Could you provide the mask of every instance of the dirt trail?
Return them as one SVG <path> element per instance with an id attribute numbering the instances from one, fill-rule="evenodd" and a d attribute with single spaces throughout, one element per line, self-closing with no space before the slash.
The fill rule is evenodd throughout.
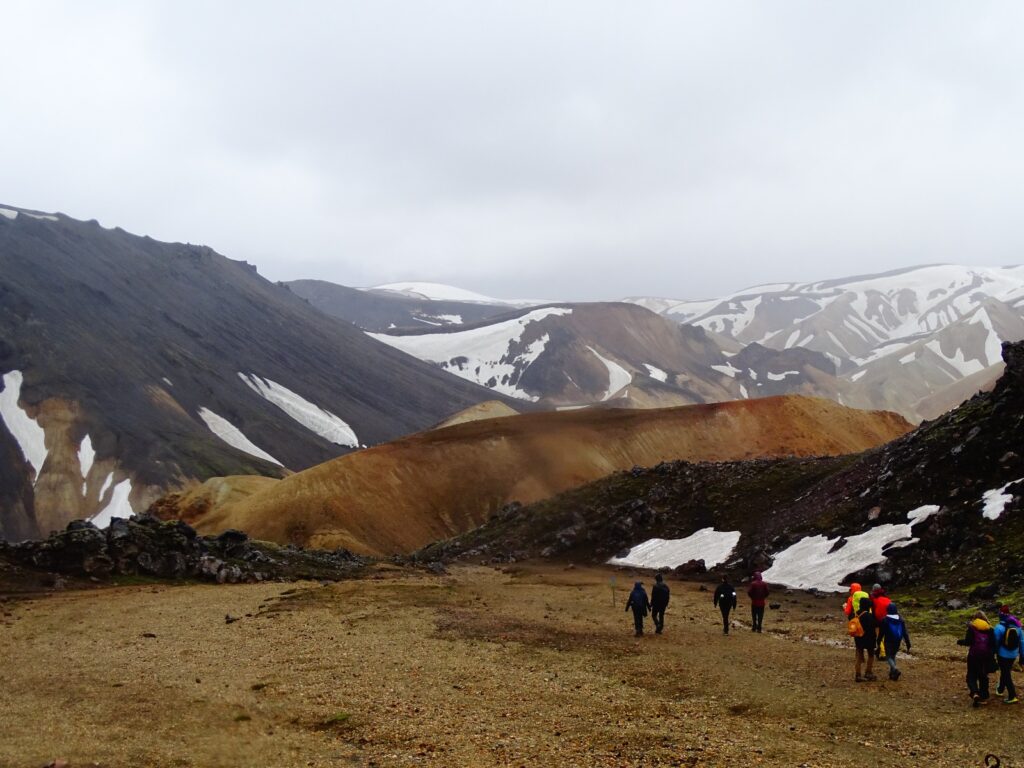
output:
<path id="1" fill-rule="evenodd" d="M 674 582 L 665 635 L 633 639 L 623 600 L 633 578 L 628 572 L 536 566 L 507 573 L 489 568 L 461 568 L 441 577 L 384 569 L 363 580 L 332 585 L 148 586 L 62 593 L 47 598 L 0 605 L 0 766 L 41 765 L 60 755 L 76 765 L 127 766 L 687 766 L 748 765 L 831 766 L 980 766 L 986 752 L 997 752 L 1009 766 L 1024 750 L 1022 709 L 996 703 L 977 711 L 968 706 L 959 651 L 951 637 L 927 636 L 911 628 L 915 656 L 901 661 L 902 682 L 853 683 L 851 649 L 830 644 L 844 639 L 837 598 L 820 600 L 800 593 L 781 598 L 782 610 L 768 612 L 763 636 L 738 627 L 725 638 L 709 595 L 694 584 Z M 618 583 L 613 607 L 609 577 Z M 227 612 L 241 619 L 226 625 Z"/>

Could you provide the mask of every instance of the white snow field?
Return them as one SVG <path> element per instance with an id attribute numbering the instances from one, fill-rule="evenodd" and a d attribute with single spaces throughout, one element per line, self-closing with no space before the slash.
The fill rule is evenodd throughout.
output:
<path id="1" fill-rule="evenodd" d="M 27 462 L 32 466 L 35 472 L 35 480 L 38 480 L 48 454 L 45 444 L 45 432 L 35 419 L 30 418 L 26 412 L 18 405 L 23 378 L 23 373 L 17 369 L 3 375 L 3 389 L 0 393 L 0 417 L 15 440 Z"/>
<path id="2" fill-rule="evenodd" d="M 604 357 L 593 348 L 588 345 L 588 350 L 604 364 L 607 370 L 609 378 L 608 388 L 601 398 L 602 401 L 606 401 L 633 382 L 631 373 L 614 361 Z"/>
<path id="3" fill-rule="evenodd" d="M 735 367 L 730 363 L 727 362 L 725 365 L 711 365 L 710 367 L 715 370 L 732 378 L 735 378 L 736 374 L 741 372 L 741 370 Z"/>
<path id="4" fill-rule="evenodd" d="M 0 215 L 10 220 L 14 220 L 18 217 L 18 212 L 14 210 L 0 207 Z"/>
<path id="5" fill-rule="evenodd" d="M 917 542 L 912 536 L 912 527 L 938 512 L 939 505 L 925 505 L 907 513 L 908 524 L 883 524 L 846 539 L 846 543 L 834 552 L 829 552 L 839 539 L 818 535 L 805 538 L 775 555 L 773 564 L 763 575 L 765 581 L 800 589 L 816 589 L 822 591 L 842 591 L 841 580 L 849 574 L 883 561 L 885 557 L 884 550 L 891 545 L 907 546 Z"/>
<path id="6" fill-rule="evenodd" d="M 101 501 L 104 497 L 107 491 L 111 485 L 113 481 L 113 472 L 109 472 L 102 485 L 97 498 Z"/>
<path id="7" fill-rule="evenodd" d="M 663 382 L 667 382 L 668 374 L 663 370 L 655 366 L 645 363 L 644 366 L 647 370 L 651 378 Z"/>
<path id="8" fill-rule="evenodd" d="M 687 537 L 680 539 L 668 540 L 657 538 L 646 541 L 632 548 L 626 556 L 621 558 L 614 557 L 609 560 L 609 564 L 656 569 L 664 567 L 673 568 L 693 560 L 703 559 L 708 568 L 718 565 L 727 559 L 740 539 L 741 533 L 737 531 L 718 531 L 710 527 L 699 530 Z"/>
<path id="9" fill-rule="evenodd" d="M 399 293 L 416 298 L 440 301 L 453 301 L 518 306 L 526 306 L 550 303 L 549 301 L 520 299 L 499 299 L 447 284 L 433 282 L 411 281 L 404 281 L 375 286 L 366 290 L 385 290 Z"/>
<path id="10" fill-rule="evenodd" d="M 548 339 L 547 333 L 533 341 L 513 359 L 509 359 L 509 348 L 520 341 L 528 325 L 549 317 L 570 315 L 572 308 L 549 307 L 532 311 L 516 318 L 466 330 L 398 336 L 379 333 L 367 333 L 373 338 L 423 360 L 437 364 L 449 372 L 503 394 L 521 399 L 533 401 L 539 399 L 518 388 L 518 377 L 544 352 Z M 493 379 L 494 385 L 488 384 Z"/>
<path id="11" fill-rule="evenodd" d="M 238 372 L 239 377 L 253 390 L 278 407 L 294 420 L 307 429 L 332 443 L 349 447 L 359 447 L 359 441 L 355 432 L 346 422 L 336 415 L 305 399 L 277 382 L 251 374 L 245 374 Z"/>
<path id="12" fill-rule="evenodd" d="M 213 434 L 229 445 L 245 453 L 278 465 L 283 466 L 279 461 L 253 443 L 236 427 L 226 419 L 204 407 L 199 410 L 199 415 L 206 424 Z"/>
<path id="13" fill-rule="evenodd" d="M 86 434 L 81 443 L 78 450 L 78 455 L 80 466 L 81 475 L 83 479 L 82 488 L 82 494 L 84 497 L 87 493 L 87 483 L 88 475 L 93 465 L 95 458 L 95 451 L 92 445 L 90 436 Z"/>
<path id="14" fill-rule="evenodd" d="M 1019 480 L 1010 482 L 1000 488 L 989 490 L 984 493 L 982 499 L 984 504 L 983 511 L 983 517 L 990 520 L 997 520 L 1003 513 L 1007 504 L 1012 500 L 1013 495 L 1007 492 L 1007 488 L 1011 485 L 1024 479 L 1024 477 Z"/>
<path id="15" fill-rule="evenodd" d="M 107 528 L 114 518 L 129 518 L 135 513 L 128 498 L 132 489 L 131 480 L 126 478 L 113 487 L 110 500 L 102 510 L 89 520 L 99 528 Z M 112 473 L 108 478 L 105 488 L 112 478 Z"/>

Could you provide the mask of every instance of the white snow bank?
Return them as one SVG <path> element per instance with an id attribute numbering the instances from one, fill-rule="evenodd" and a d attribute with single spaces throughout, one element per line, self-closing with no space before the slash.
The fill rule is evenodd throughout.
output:
<path id="1" fill-rule="evenodd" d="M 316 405 L 276 382 L 251 374 L 247 375 L 239 372 L 239 377 L 251 388 L 267 400 L 277 406 L 293 419 L 307 429 L 334 444 L 351 447 L 358 447 L 359 441 L 355 432 L 346 422 L 331 412 Z"/>
<path id="2" fill-rule="evenodd" d="M 18 212 L 11 209 L 4 208 L 0 207 L 0 216 L 13 220 L 17 218 Z"/>
<path id="3" fill-rule="evenodd" d="M 114 486 L 110 501 L 100 512 L 89 520 L 99 528 L 107 528 L 114 518 L 128 518 L 135 514 L 129 499 L 132 488 L 131 480 L 126 478 Z M 112 479 L 112 475 L 108 477 L 108 481 Z"/>
<path id="4" fill-rule="evenodd" d="M 957 348 L 954 356 L 950 357 L 943 353 L 940 341 L 936 340 L 931 340 L 924 345 L 959 372 L 962 377 L 966 377 L 983 370 L 985 366 L 977 359 L 966 360 L 963 349 Z"/>
<path id="5" fill-rule="evenodd" d="M 664 370 L 649 364 L 644 363 L 644 366 L 647 370 L 650 376 L 656 380 L 663 382 L 667 382 L 668 375 Z"/>
<path id="6" fill-rule="evenodd" d="M 593 348 L 588 345 L 588 350 L 600 360 L 605 366 L 608 372 L 609 382 L 607 390 L 602 397 L 602 401 L 606 401 L 632 382 L 632 377 L 631 373 L 614 361 L 604 357 Z"/>
<path id="7" fill-rule="evenodd" d="M 765 581 L 800 589 L 817 589 L 823 591 L 842 591 L 841 580 L 849 574 L 883 561 L 885 557 L 883 550 L 889 545 L 902 541 L 904 546 L 915 542 L 911 537 L 911 524 L 883 524 L 857 535 L 848 537 L 844 545 L 834 552 L 829 552 L 839 539 L 818 535 L 805 538 L 774 556 L 773 566 L 762 574 Z"/>
<path id="8" fill-rule="evenodd" d="M 529 312 L 519 317 L 474 328 L 447 333 L 443 332 L 399 336 L 376 333 L 367 333 L 373 338 L 423 360 L 437 364 L 451 373 L 506 395 L 527 400 L 538 400 L 518 387 L 518 381 L 524 371 L 544 352 L 549 336 L 545 334 L 526 346 L 515 356 L 510 355 L 510 348 L 520 343 L 527 326 L 549 317 L 571 315 L 572 308 L 549 307 Z"/>
<path id="9" fill-rule="evenodd" d="M 199 414 L 213 434 L 229 445 L 245 453 L 281 466 L 279 461 L 253 443 L 236 427 L 224 418 L 204 407 L 200 409 Z"/>
<path id="10" fill-rule="evenodd" d="M 724 365 L 710 365 L 711 368 L 732 378 L 735 378 L 736 374 L 742 371 L 731 364 L 731 363 L 727 363 Z"/>
<path id="11" fill-rule="evenodd" d="M 463 317 L 459 314 L 439 314 L 431 316 L 432 318 L 449 324 L 463 324 Z"/>
<path id="12" fill-rule="evenodd" d="M 787 376 L 798 376 L 800 372 L 798 371 L 786 371 L 779 374 L 769 372 L 767 374 L 767 378 L 772 381 L 780 381 L 784 380 Z"/>
<path id="13" fill-rule="evenodd" d="M 633 547 L 625 557 L 609 559 L 609 564 L 630 566 L 654 569 L 665 567 L 673 568 L 692 560 L 703 559 L 706 566 L 710 568 L 724 562 L 729 556 L 740 539 L 741 533 L 737 531 L 718 531 L 710 527 L 699 530 L 686 538 L 671 540 L 655 538 Z"/>
<path id="14" fill-rule="evenodd" d="M 1000 488 L 990 490 L 984 493 L 982 499 L 984 504 L 983 513 L 983 517 L 990 520 L 997 520 L 1003 513 L 1007 504 L 1012 500 L 1013 494 L 1007 493 L 1007 488 L 1020 480 L 1016 480 L 1006 484 Z"/>
<path id="15" fill-rule="evenodd" d="M 400 293 L 417 298 L 439 301 L 454 301 L 493 304 L 505 304 L 517 306 L 524 306 L 551 303 L 544 300 L 512 299 L 500 299 L 447 284 L 419 281 L 405 281 L 375 286 L 367 290 L 384 290 Z"/>
<path id="16" fill-rule="evenodd" d="M 109 472 L 102 485 L 97 498 L 101 501 L 105 495 L 108 489 L 111 485 L 113 481 L 113 472 Z"/>
<path id="17" fill-rule="evenodd" d="M 938 505 L 925 505 L 906 513 L 910 526 L 912 526 L 927 519 L 938 512 L 941 507 Z"/>
<path id="18" fill-rule="evenodd" d="M 4 388 L 0 393 L 0 417 L 15 440 L 27 462 L 33 467 L 37 481 L 48 454 L 45 444 L 45 432 L 35 419 L 30 418 L 26 412 L 18 405 L 23 378 L 22 371 L 15 370 L 3 375 Z"/>
<path id="19" fill-rule="evenodd" d="M 93 465 L 95 457 L 95 451 L 92 445 L 90 436 L 86 434 L 81 443 L 78 450 L 78 456 L 80 467 L 81 475 L 83 479 L 82 490 L 82 495 L 86 497 L 87 491 L 87 480 L 89 472 Z"/>

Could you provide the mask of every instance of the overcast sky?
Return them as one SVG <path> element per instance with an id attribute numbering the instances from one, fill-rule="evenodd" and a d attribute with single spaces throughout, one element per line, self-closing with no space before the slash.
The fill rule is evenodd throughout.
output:
<path id="1" fill-rule="evenodd" d="M 64 213 L 164 239 L 208 244 L 228 256 L 253 262 L 269 279 L 322 278 L 355 286 L 405 279 L 438 280 L 503 297 L 607 299 L 637 294 L 701 299 L 761 282 L 819 279 L 935 262 L 998 265 L 1024 262 L 1024 4 L 1017 2 L 662 2 L 419 2 L 42 2 L 5 3 L 0 35 L 0 203 Z"/>

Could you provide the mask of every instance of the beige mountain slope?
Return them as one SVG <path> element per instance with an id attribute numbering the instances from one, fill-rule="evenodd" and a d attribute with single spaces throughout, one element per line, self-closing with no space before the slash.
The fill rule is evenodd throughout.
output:
<path id="1" fill-rule="evenodd" d="M 495 400 L 490 400 L 469 407 L 454 414 L 437 425 L 435 430 L 468 422 L 518 415 L 518 411 L 503 402 Z"/>
<path id="2" fill-rule="evenodd" d="M 620 470 L 677 459 L 714 461 L 789 455 L 839 454 L 864 450 L 903 435 L 911 426 L 895 413 L 851 410 L 824 399 L 787 396 L 652 410 L 604 409 L 529 414 L 469 423 L 421 433 L 335 459 L 268 485 L 250 497 L 212 506 L 200 513 L 195 506 L 179 506 L 176 512 L 206 534 L 237 527 L 258 538 L 325 548 L 345 547 L 360 553 L 383 555 L 409 551 L 475 527 L 508 502 L 532 502 Z M 163 506 L 161 514 L 174 513 L 174 503 Z"/>
<path id="3" fill-rule="evenodd" d="M 932 420 L 951 410 L 978 393 L 991 391 L 996 382 L 1002 375 L 1005 368 L 1005 363 L 1001 362 L 973 374 L 917 401 L 912 407 L 914 412 L 921 418 L 927 420 Z"/>

